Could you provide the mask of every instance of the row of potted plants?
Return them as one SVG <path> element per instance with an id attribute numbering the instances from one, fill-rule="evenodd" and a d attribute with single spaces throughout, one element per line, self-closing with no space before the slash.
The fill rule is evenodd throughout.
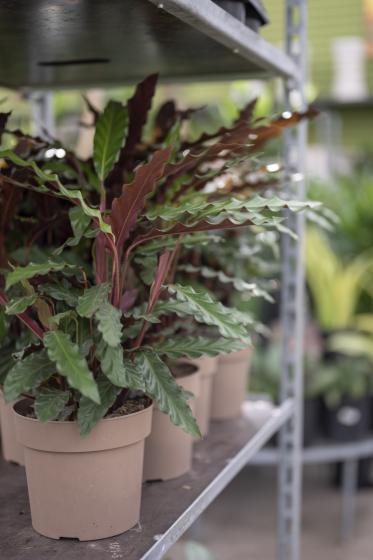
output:
<path id="1" fill-rule="evenodd" d="M 253 103 L 244 108 L 233 125 L 190 142 L 182 133 L 190 112 L 161 107 L 148 138 L 143 133 L 155 91 L 156 75 L 143 80 L 126 105 L 111 100 L 101 113 L 91 106 L 95 129 L 92 158 L 84 162 L 57 141 L 36 138 L 8 128 L 9 114 L 0 115 L 1 137 L 14 145 L 0 151 L 0 190 L 2 210 L 0 245 L 2 276 L 0 289 L 2 362 L 0 382 L 6 403 L 14 403 L 15 434 L 24 451 L 33 527 L 40 533 L 53 538 L 72 537 L 87 540 L 117 535 L 139 522 L 142 480 L 176 477 L 190 467 L 192 439 L 208 431 L 211 364 L 208 358 L 235 352 L 233 360 L 245 364 L 236 390 L 234 380 L 238 369 L 223 358 L 212 388 L 212 417 L 228 417 L 238 413 L 245 392 L 248 348 L 257 325 L 251 315 L 217 299 L 215 291 L 192 278 L 207 278 L 198 265 L 188 270 L 188 260 L 205 246 L 213 247 L 224 240 L 216 232 L 249 228 L 254 238 L 266 231 L 287 231 L 280 210 L 300 211 L 316 205 L 255 193 L 271 185 L 267 172 L 252 161 L 256 182 L 242 163 L 268 141 L 313 112 L 281 116 L 267 123 L 252 123 Z M 266 297 L 266 292 L 253 282 L 243 286 L 247 298 Z M 230 283 L 233 290 L 239 281 L 215 267 L 216 283 Z"/>

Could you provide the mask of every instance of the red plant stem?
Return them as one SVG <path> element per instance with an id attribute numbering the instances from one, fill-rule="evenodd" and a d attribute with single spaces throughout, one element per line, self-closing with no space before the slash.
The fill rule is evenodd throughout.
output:
<path id="1" fill-rule="evenodd" d="M 44 331 L 35 320 L 30 317 L 26 312 L 22 312 L 24 313 L 16 314 L 17 318 L 26 325 L 26 327 L 30 329 L 40 340 L 43 340 L 44 335 Z M 6 295 L 0 291 L 0 304 L 5 306 L 8 302 Z"/>

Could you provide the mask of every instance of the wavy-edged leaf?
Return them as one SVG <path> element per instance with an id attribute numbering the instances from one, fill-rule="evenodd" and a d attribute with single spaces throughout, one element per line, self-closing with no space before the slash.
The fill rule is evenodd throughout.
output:
<path id="1" fill-rule="evenodd" d="M 206 195 L 199 194 L 191 199 L 187 198 L 183 203 L 176 205 L 159 205 L 152 208 L 146 213 L 146 218 L 152 221 L 159 219 L 163 221 L 172 222 L 179 221 L 193 225 L 201 220 L 224 219 L 238 215 L 238 211 L 246 211 L 259 219 L 260 212 L 265 212 L 278 213 L 284 209 L 288 209 L 293 212 L 297 212 L 307 209 L 314 209 L 320 207 L 320 202 L 312 201 L 285 200 L 278 197 L 266 198 L 258 195 L 248 199 L 240 199 L 232 197 L 225 197 L 215 200 L 208 200 Z M 269 217 L 266 213 L 263 217 Z M 187 219 L 192 216 L 193 220 Z"/>
<path id="2" fill-rule="evenodd" d="M 188 249 L 208 245 L 214 243 L 224 243 L 224 238 L 220 236 L 208 233 L 200 232 L 202 233 L 196 233 L 185 235 L 179 239 L 170 237 L 166 239 L 159 240 L 157 239 L 148 243 L 139 245 L 135 253 L 141 255 L 147 256 L 148 255 L 157 255 L 161 250 L 168 249 L 173 249 L 178 242 Z"/>
<path id="3" fill-rule="evenodd" d="M 85 359 L 81 354 L 78 346 L 71 339 L 69 335 L 58 330 L 45 333 L 44 338 L 44 343 L 48 353 L 49 359 L 55 363 L 58 372 L 67 379 L 70 386 L 77 390 L 83 395 L 100 405 L 100 397 L 98 392 L 97 385 Z"/>
<path id="4" fill-rule="evenodd" d="M 96 219 L 99 223 L 100 229 L 108 234 L 112 234 L 111 226 L 105 222 L 101 213 L 98 209 L 92 207 L 87 204 L 80 190 L 67 188 L 62 184 L 58 176 L 53 173 L 46 173 L 37 165 L 35 161 L 30 161 L 24 160 L 12 151 L 10 150 L 2 150 L 0 153 L 0 158 L 9 159 L 13 163 L 21 167 L 27 167 L 32 168 L 40 184 L 32 188 L 34 191 L 44 193 L 53 193 L 54 196 L 61 196 L 68 199 L 77 201 L 87 216 L 91 218 Z M 58 191 L 46 187 L 45 184 L 50 184 L 53 183 L 58 187 Z M 29 187 L 21 183 L 17 183 L 17 186 L 27 188 Z"/>
<path id="5" fill-rule="evenodd" d="M 35 352 L 16 362 L 16 363 L 9 372 L 4 383 L 4 395 L 7 402 L 15 400 L 22 394 L 33 390 L 50 377 L 56 373 L 56 366 L 49 358 L 46 351 L 43 350 L 39 352 Z"/>
<path id="6" fill-rule="evenodd" d="M 170 156 L 171 149 L 167 148 L 162 150 L 157 151 L 149 162 L 137 168 L 132 183 L 124 185 L 120 196 L 114 199 L 112 204 L 111 221 L 112 230 L 115 236 L 117 245 L 120 250 L 123 246 L 136 222 L 139 212 L 143 210 L 147 198 L 154 190 L 159 180 L 163 177 L 166 164 Z"/>
<path id="7" fill-rule="evenodd" d="M 48 422 L 57 419 L 67 403 L 69 399 L 70 395 L 69 391 L 61 391 L 57 389 L 49 388 L 42 388 L 35 393 L 34 410 L 37 417 L 40 422 Z"/>
<path id="8" fill-rule="evenodd" d="M 99 116 L 96 125 L 93 147 L 93 160 L 98 177 L 103 182 L 114 166 L 119 156 L 119 154 L 124 142 L 128 118 L 127 113 L 127 109 L 119 102 L 111 100 L 106 106 L 104 110 Z"/>
<path id="9" fill-rule="evenodd" d="M 110 346 L 102 339 L 97 346 L 97 356 L 100 362 L 102 371 L 112 384 L 118 387 L 126 388 L 134 390 L 145 390 L 144 383 L 130 359 L 124 359 L 123 353 L 123 349 L 120 345 L 114 348 Z"/>
<path id="10" fill-rule="evenodd" d="M 110 292 L 111 286 L 109 283 L 103 283 L 86 289 L 82 295 L 78 299 L 78 304 L 76 310 L 78 314 L 82 317 L 91 318 L 94 314 L 104 303 L 108 301 L 108 296 Z"/>
<path id="11" fill-rule="evenodd" d="M 82 396 L 80 400 L 77 418 L 80 434 L 82 437 L 88 434 L 95 425 L 103 418 L 114 403 L 121 389 L 115 386 L 103 375 L 98 377 L 97 382 L 98 391 L 100 396 L 100 404 L 98 404 L 86 397 Z"/>
<path id="12" fill-rule="evenodd" d="M 168 415 L 173 423 L 177 426 L 179 426 L 188 433 L 196 437 L 200 436 L 199 428 L 187 403 L 189 396 L 177 383 L 166 364 L 162 361 L 158 355 L 149 350 L 141 350 L 135 353 L 134 364 L 145 384 L 146 388 L 146 394 L 154 399 L 157 403 L 160 410 Z"/>
<path id="13" fill-rule="evenodd" d="M 6 305 L 5 310 L 6 314 L 10 315 L 14 315 L 25 312 L 30 306 L 34 304 L 37 298 L 37 294 L 32 294 L 34 295 L 24 296 L 14 298 Z"/>
<path id="14" fill-rule="evenodd" d="M 170 293 L 175 295 L 177 299 L 183 303 L 187 304 L 195 319 L 199 322 L 215 326 L 218 328 L 221 335 L 230 338 L 243 340 L 249 342 L 249 338 L 244 324 L 242 321 L 242 314 L 238 314 L 236 310 L 225 306 L 215 299 L 205 290 L 200 289 L 196 290 L 191 286 L 185 286 L 178 284 L 168 285 L 167 288 Z"/>
<path id="15" fill-rule="evenodd" d="M 178 268 L 179 271 L 186 272 L 192 274 L 197 274 L 207 279 L 216 279 L 223 284 L 227 284 L 231 283 L 237 291 L 244 292 L 252 297 L 261 297 L 270 302 L 274 301 L 270 294 L 254 283 L 249 283 L 240 278 L 228 276 L 222 270 L 215 270 L 205 266 L 197 267 L 187 264 L 185 265 L 180 265 Z"/>
<path id="16" fill-rule="evenodd" d="M 76 268 L 63 262 L 56 262 L 48 261 L 41 263 L 31 263 L 26 266 L 22 267 L 18 267 L 13 270 L 7 274 L 6 281 L 6 291 L 12 286 L 16 284 L 25 280 L 28 280 L 36 276 L 48 274 L 53 271 L 60 271 L 66 268 Z"/>
<path id="17" fill-rule="evenodd" d="M 121 312 L 115 307 L 108 302 L 104 302 L 95 313 L 95 317 L 97 321 L 97 327 L 106 343 L 111 347 L 115 347 L 119 345 L 121 341 L 122 332 L 121 317 Z"/>
<path id="18" fill-rule="evenodd" d="M 153 350 L 160 355 L 165 355 L 169 358 L 173 359 L 177 359 L 185 357 L 194 359 L 205 355 L 213 357 L 222 354 L 226 354 L 244 349 L 248 346 L 247 342 L 239 340 L 223 338 L 211 338 L 199 336 L 192 336 L 188 337 L 175 335 L 174 337 L 166 339 L 161 342 L 155 344 Z"/>

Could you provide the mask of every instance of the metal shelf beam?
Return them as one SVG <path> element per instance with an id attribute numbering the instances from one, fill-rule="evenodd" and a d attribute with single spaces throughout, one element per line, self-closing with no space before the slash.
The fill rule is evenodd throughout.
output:
<path id="1" fill-rule="evenodd" d="M 0 85 L 13 88 L 48 89 L 119 85 L 138 82 L 146 76 L 157 71 L 165 81 L 228 79 L 258 77 L 266 78 L 276 76 L 285 78 L 296 77 L 296 66 L 290 57 L 269 43 L 210 0 L 108 0 L 77 0 L 73 2 L 64 0 L 12 0 L 0 0 L 0 49 L 8 55 L 0 59 Z"/>
<path id="2" fill-rule="evenodd" d="M 269 413 L 266 420 L 255 416 L 255 408 L 246 403 L 248 413 L 237 419 L 229 421 L 213 422 L 210 435 L 204 440 L 196 444 L 192 471 L 186 475 L 170 481 L 153 483 L 144 485 L 142 500 L 141 525 L 117 537 L 89 543 L 63 539 L 57 542 L 39 535 L 32 530 L 28 506 L 25 474 L 22 468 L 0 462 L 0 493 L 1 497 L 0 520 L 0 558 L 10 558 L 14 560 L 51 560 L 55 555 L 72 560 L 112 560 L 113 558 L 129 560 L 157 560 L 162 558 L 167 551 L 181 536 L 273 435 L 293 414 L 294 404 L 291 400 Z"/>

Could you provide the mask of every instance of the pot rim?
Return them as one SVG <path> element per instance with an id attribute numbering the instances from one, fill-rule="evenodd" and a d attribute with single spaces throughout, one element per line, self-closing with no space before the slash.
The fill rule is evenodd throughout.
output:
<path id="1" fill-rule="evenodd" d="M 18 405 L 22 405 L 25 401 L 29 401 L 31 399 L 24 398 L 14 403 L 12 408 L 15 415 L 21 418 L 25 421 L 35 422 L 39 424 L 48 425 L 48 424 L 59 425 L 72 425 L 77 424 L 77 420 L 51 420 L 46 422 L 42 422 L 36 418 L 31 418 L 24 415 L 17 411 L 16 408 Z M 149 405 L 145 408 L 135 412 L 128 414 L 112 418 L 103 418 L 98 422 L 114 422 L 122 420 L 126 418 L 133 417 L 144 413 L 154 406 L 154 401 L 148 396 L 149 401 Z"/>

